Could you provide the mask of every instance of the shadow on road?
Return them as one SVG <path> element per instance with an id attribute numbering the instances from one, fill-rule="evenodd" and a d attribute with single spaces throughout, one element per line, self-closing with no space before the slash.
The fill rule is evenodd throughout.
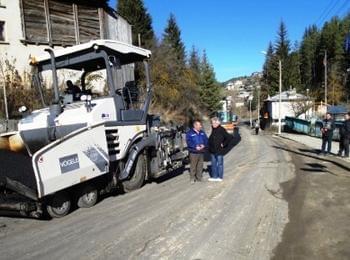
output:
<path id="1" fill-rule="evenodd" d="M 180 168 L 179 168 L 164 175 L 158 178 L 154 179 L 153 179 L 149 182 L 154 182 L 158 184 L 165 182 L 169 180 L 178 176 L 182 175 L 184 172 L 189 171 L 189 167 L 184 166 Z"/>
<path id="2" fill-rule="evenodd" d="M 321 158 L 312 154 L 318 154 L 318 150 L 312 149 L 298 149 L 297 151 L 286 148 L 279 146 L 272 146 L 273 148 L 286 151 L 292 153 L 303 156 L 318 160 L 331 163 L 336 166 L 344 170 L 349 171 L 350 171 L 350 168 L 341 163 L 337 162 L 337 161 L 325 158 Z M 324 168 L 321 169 L 321 171 L 327 172 L 334 175 L 336 175 L 331 172 L 327 171 L 324 170 L 328 167 L 322 165 Z M 349 176 L 346 177 L 350 177 L 350 174 Z M 313 167 L 316 168 L 318 167 Z"/>

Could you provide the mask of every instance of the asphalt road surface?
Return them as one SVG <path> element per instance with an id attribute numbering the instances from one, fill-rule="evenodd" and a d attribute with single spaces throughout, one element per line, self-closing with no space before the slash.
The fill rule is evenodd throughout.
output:
<path id="1" fill-rule="evenodd" d="M 295 166 L 290 151 L 276 148 L 282 140 L 270 136 L 254 135 L 247 129 L 241 128 L 242 141 L 225 156 L 225 174 L 223 183 L 202 182 L 191 185 L 187 171 L 162 181 L 148 184 L 138 191 L 122 195 L 107 197 L 91 209 L 78 209 L 62 219 L 55 219 L 48 221 L 20 218 L 0 217 L 0 259 L 269 259 L 273 257 L 278 247 L 282 245 L 285 229 L 289 221 L 288 202 L 284 197 L 280 183 L 287 183 L 295 178 Z"/>

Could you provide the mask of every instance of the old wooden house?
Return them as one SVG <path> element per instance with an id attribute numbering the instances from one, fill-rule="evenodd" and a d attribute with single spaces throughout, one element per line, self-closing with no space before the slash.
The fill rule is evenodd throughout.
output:
<path id="1" fill-rule="evenodd" d="M 29 71 L 28 61 L 30 56 L 36 56 L 42 54 L 44 49 L 49 46 L 53 48 L 61 48 L 98 39 L 110 39 L 117 40 L 128 43 L 132 43 L 131 25 L 124 19 L 117 14 L 113 9 L 109 7 L 106 0 L 0 0 L 0 58 L 2 62 L 9 60 L 16 68 L 22 76 L 24 71 Z M 130 68 L 123 71 L 130 75 Z"/>

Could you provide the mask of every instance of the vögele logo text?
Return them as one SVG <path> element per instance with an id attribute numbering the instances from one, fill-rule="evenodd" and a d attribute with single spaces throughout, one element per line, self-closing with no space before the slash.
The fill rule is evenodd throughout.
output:
<path id="1" fill-rule="evenodd" d="M 79 169 L 79 159 L 77 154 L 73 154 L 73 155 L 66 156 L 61 158 L 59 158 L 59 162 L 61 171 L 61 173 L 65 173 L 74 170 Z"/>

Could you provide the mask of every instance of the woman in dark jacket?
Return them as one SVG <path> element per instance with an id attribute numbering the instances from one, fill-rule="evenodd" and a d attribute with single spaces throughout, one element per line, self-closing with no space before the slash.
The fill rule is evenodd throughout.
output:
<path id="1" fill-rule="evenodd" d="M 220 120 L 216 117 L 211 119 L 212 126 L 212 130 L 211 134 L 209 138 L 208 147 L 209 145 L 209 151 L 211 155 L 211 178 L 209 178 L 209 181 L 222 181 L 223 177 L 223 159 L 224 155 L 227 151 L 229 145 L 233 138 L 220 124 Z"/>

